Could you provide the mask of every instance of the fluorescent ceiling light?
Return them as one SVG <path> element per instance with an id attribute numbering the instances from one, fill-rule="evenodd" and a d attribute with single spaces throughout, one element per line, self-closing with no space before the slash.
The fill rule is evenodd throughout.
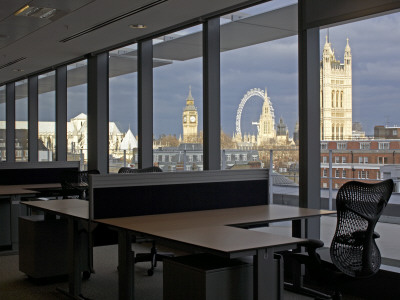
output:
<path id="1" fill-rule="evenodd" d="M 20 9 L 13 14 L 16 15 L 16 16 L 21 14 L 22 13 L 30 7 L 29 5 L 26 5 Z"/>

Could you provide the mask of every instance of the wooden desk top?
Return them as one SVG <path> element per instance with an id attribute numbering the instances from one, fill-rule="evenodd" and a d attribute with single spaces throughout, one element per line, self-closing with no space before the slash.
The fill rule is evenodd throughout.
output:
<path id="1" fill-rule="evenodd" d="M 202 226 L 221 225 L 234 225 L 239 226 L 264 225 L 267 223 L 299 219 L 316 216 L 327 215 L 335 213 L 334 211 L 311 209 L 279 205 L 263 205 L 257 206 L 197 211 L 156 215 L 136 216 L 119 218 L 103 219 L 99 219 L 94 221 L 121 228 L 129 228 L 136 231 L 146 233 L 150 233 L 150 231 L 162 229 L 167 230 L 172 230 L 184 228 L 190 228 Z"/>
<path id="2" fill-rule="evenodd" d="M 305 240 L 286 236 L 282 236 L 269 233 L 255 231 L 239 228 L 227 226 L 217 226 L 198 227 L 172 230 L 161 230 L 153 232 L 154 237 L 184 244 L 192 245 L 203 248 L 224 254 L 231 258 L 235 257 L 235 253 L 242 253 L 248 251 L 248 255 L 253 255 L 252 251 L 273 247 L 288 246 L 292 248 L 299 242 Z"/>
<path id="3" fill-rule="evenodd" d="M 47 183 L 43 184 L 35 184 L 13 185 L 0 185 L 0 196 L 19 195 L 33 194 L 37 194 L 37 192 L 35 189 L 57 188 L 61 188 L 61 184 L 59 183 Z"/>
<path id="4" fill-rule="evenodd" d="M 253 231 L 225 225 L 265 224 L 271 222 L 300 219 L 301 218 L 331 214 L 336 213 L 332 211 L 311 209 L 277 205 L 262 205 L 257 206 L 199 211 L 154 215 L 138 216 L 119 218 L 93 220 L 96 222 L 134 232 L 142 233 L 158 238 L 203 248 L 224 254 L 233 257 L 235 253 L 246 251 L 253 251 L 257 249 L 281 246 L 293 246 L 303 239 L 281 236 L 263 232 Z M 22 203 L 32 208 L 88 220 L 89 201 L 74 199 L 65 200 L 33 201 L 26 201 Z"/>
<path id="5" fill-rule="evenodd" d="M 225 225 L 262 225 L 272 222 L 301 219 L 307 217 L 326 215 L 335 213 L 333 211 L 310 209 L 277 205 L 264 205 L 258 206 L 198 211 L 158 215 L 154 215 L 94 220 L 98 222 L 134 232 L 146 234 L 156 238 L 164 239 L 189 245 L 193 245 L 217 252 L 233 257 L 235 253 L 246 251 L 255 251 L 256 249 L 285 246 L 292 246 L 303 240 L 291 237 L 280 236 L 268 233 L 253 231 Z"/>
<path id="6" fill-rule="evenodd" d="M 67 199 L 63 200 L 59 200 L 37 201 L 26 201 L 20 202 L 26 205 L 31 208 L 40 209 L 47 212 L 50 212 L 67 216 L 70 216 L 82 219 L 89 220 L 89 205 L 88 201 L 84 200 L 76 199 Z"/>

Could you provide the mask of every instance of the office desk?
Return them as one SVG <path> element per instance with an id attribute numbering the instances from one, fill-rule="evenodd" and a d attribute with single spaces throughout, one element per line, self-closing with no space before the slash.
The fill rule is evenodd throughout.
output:
<path id="1" fill-rule="evenodd" d="M 94 220 L 94 221 L 111 226 L 117 229 L 119 233 L 119 299 L 133 299 L 134 293 L 133 287 L 134 273 L 132 269 L 134 256 L 131 252 L 130 244 L 131 238 L 130 234 L 144 234 L 154 239 L 185 249 L 205 252 L 229 258 L 234 258 L 253 255 L 254 299 L 280 299 L 282 295 L 282 286 L 278 274 L 274 273 L 274 253 L 278 251 L 295 248 L 300 239 L 247 230 L 226 225 L 247 227 L 268 225 L 267 223 L 290 220 L 294 221 L 310 217 L 314 217 L 334 213 L 330 211 L 309 209 L 293 207 L 273 205 L 255 206 L 223 209 L 154 215 Z"/>
<path id="2" fill-rule="evenodd" d="M 254 299 L 277 299 L 281 298 L 282 286 L 280 280 L 274 270 L 274 252 L 287 249 L 295 248 L 298 242 L 303 240 L 297 238 L 280 236 L 267 233 L 253 231 L 226 225 L 253 226 L 262 226 L 272 222 L 301 219 L 335 213 L 331 211 L 308 209 L 274 205 L 257 206 L 177 213 L 94 220 L 91 221 L 110 226 L 118 230 L 119 240 L 119 299 L 133 299 L 134 295 L 134 256 L 131 250 L 131 234 L 145 235 L 165 243 L 170 244 L 184 249 L 201 251 L 229 258 L 234 258 L 252 255 L 254 259 Z M 78 299 L 81 292 L 80 272 L 81 268 L 78 257 L 79 249 L 77 238 L 77 220 L 88 220 L 88 202 L 74 199 L 69 200 L 53 200 L 42 202 L 23 202 L 30 207 L 67 216 L 69 220 L 69 243 L 70 247 L 69 258 L 70 262 L 69 283 L 69 294 Z"/>
<path id="3" fill-rule="evenodd" d="M 33 197 L 46 189 L 54 189 L 61 188 L 61 185 L 57 183 L 51 183 L 49 184 L 35 184 L 13 185 L 0 185 L 0 226 L 5 229 L 0 232 L 0 246 L 11 246 L 12 250 L 17 250 L 18 238 L 18 216 L 26 214 L 20 211 L 20 203 L 21 197 Z"/>

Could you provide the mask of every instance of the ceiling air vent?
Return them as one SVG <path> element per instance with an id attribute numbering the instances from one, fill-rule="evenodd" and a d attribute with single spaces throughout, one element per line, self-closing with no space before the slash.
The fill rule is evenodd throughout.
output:
<path id="1" fill-rule="evenodd" d="M 0 66 L 0 69 L 2 69 L 10 66 L 21 61 L 25 60 L 27 58 L 25 57 L 21 57 L 19 58 L 4 64 Z"/>
<path id="2" fill-rule="evenodd" d="M 113 18 L 101 23 L 94 26 L 88 28 L 70 36 L 59 41 L 64 43 L 84 35 L 116 22 L 117 22 L 123 19 L 156 6 L 168 1 L 169 0 L 157 0 L 128 12 Z"/>

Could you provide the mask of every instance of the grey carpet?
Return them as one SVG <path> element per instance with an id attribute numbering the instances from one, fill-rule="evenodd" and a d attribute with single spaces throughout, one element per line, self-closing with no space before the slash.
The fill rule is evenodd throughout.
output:
<path id="1" fill-rule="evenodd" d="M 66 281 L 39 283 L 28 279 L 26 275 L 18 270 L 18 255 L 14 255 L 0 256 L 0 300 L 46 300 L 69 299 L 56 291 L 56 287 L 67 289 L 68 285 Z M 95 300 L 112 300 L 118 298 L 117 248 L 116 246 L 104 246 L 94 248 L 94 263 L 95 273 L 87 280 L 83 281 L 82 288 L 82 292 L 85 297 Z M 147 276 L 147 270 L 150 264 L 145 262 L 136 264 L 135 271 L 135 298 L 139 300 L 162 300 L 162 263 L 159 264 L 153 276 Z M 285 292 L 284 300 L 299 299 L 312 299 L 310 298 L 301 296 Z M 140 252 L 145 252 L 149 250 L 142 245 L 135 245 L 135 251 Z"/>

